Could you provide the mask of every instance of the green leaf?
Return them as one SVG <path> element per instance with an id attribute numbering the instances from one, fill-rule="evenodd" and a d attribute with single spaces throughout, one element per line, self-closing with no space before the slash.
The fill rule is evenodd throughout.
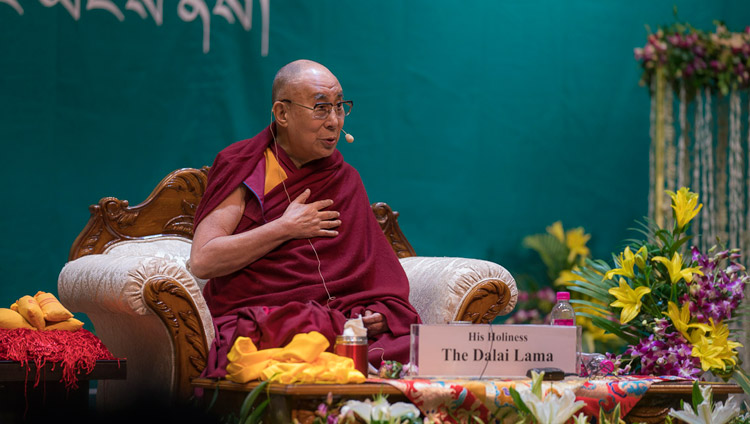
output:
<path id="1" fill-rule="evenodd" d="M 260 383 L 253 390 L 248 393 L 243 402 L 240 409 L 240 422 L 244 422 L 249 415 L 256 400 L 265 387 L 270 383 L 270 379 Z"/>
<path id="2" fill-rule="evenodd" d="M 698 381 L 693 382 L 692 393 L 692 402 L 694 410 L 694 411 L 698 411 L 698 405 L 704 401 L 704 399 L 700 390 L 698 383 Z"/>
<path id="3" fill-rule="evenodd" d="M 740 366 L 735 366 L 735 369 L 733 370 L 732 377 L 737 383 L 737 384 L 741 386 L 744 391 L 746 395 L 750 393 L 750 379 L 745 371 Z"/>
<path id="4" fill-rule="evenodd" d="M 671 253 L 673 254 L 675 252 L 680 249 L 680 247 L 692 238 L 691 236 L 687 236 L 678 240 L 673 244 Z"/>
<path id="5" fill-rule="evenodd" d="M 619 424 L 621 415 L 620 407 L 620 403 L 617 403 L 613 412 L 613 418 L 612 422 L 615 424 Z"/>
<path id="6" fill-rule="evenodd" d="M 251 415 L 245 420 L 243 424 L 254 424 L 262 422 L 261 418 L 263 413 L 264 413 L 270 402 L 270 399 L 266 399 L 254 409 Z"/>
<path id="7" fill-rule="evenodd" d="M 592 314 L 584 312 L 582 312 L 577 315 L 584 317 L 590 318 L 595 325 L 611 333 L 612 334 L 616 335 L 629 344 L 636 344 L 638 341 L 638 337 L 635 336 L 624 331 L 619 327 L 610 321 L 608 320 Z"/>
<path id="8" fill-rule="evenodd" d="M 601 313 L 606 316 L 614 316 L 613 312 L 608 308 L 597 303 L 592 302 L 584 300 L 576 299 L 570 299 L 570 303 L 574 305 L 582 305 L 588 308 L 597 312 Z"/>
<path id="9" fill-rule="evenodd" d="M 567 265 L 567 258 L 569 251 L 566 245 L 561 242 L 555 237 L 550 234 L 542 233 L 544 234 L 537 234 L 524 237 L 522 242 L 523 246 L 532 249 L 537 252 L 548 270 L 549 278 L 554 279 Z"/>
<path id="10" fill-rule="evenodd" d="M 539 373 L 532 371 L 532 382 L 531 391 L 537 398 L 542 399 L 542 386 L 543 378 L 545 373 L 543 370 Z"/>
<path id="11" fill-rule="evenodd" d="M 582 283 L 574 285 L 567 286 L 568 290 L 578 292 L 589 296 L 605 303 L 609 303 L 611 296 L 607 291 L 600 288 L 595 285 L 591 284 Z"/>
<path id="12" fill-rule="evenodd" d="M 608 292 L 609 289 L 618 286 L 613 280 L 604 280 L 601 275 L 594 273 L 590 273 L 584 272 L 584 281 L 578 281 L 572 286 L 584 288 L 600 294 L 596 297 L 603 301 L 612 297 Z"/>
<path id="13" fill-rule="evenodd" d="M 514 387 L 510 387 L 509 390 L 511 397 L 512 398 L 515 405 L 519 410 L 520 411 L 526 414 L 531 414 L 531 412 L 527 406 L 525 404 L 520 396 L 520 394 L 516 391 Z"/>
<path id="14" fill-rule="evenodd" d="M 488 422 L 493 423 L 498 422 L 502 423 L 509 414 L 513 412 L 513 409 L 510 407 L 498 407 L 495 411 L 489 418 Z M 502 412 L 502 415 L 499 414 Z"/>
<path id="15" fill-rule="evenodd" d="M 206 409 L 206 411 L 210 411 L 215 404 L 218 398 L 219 392 L 219 387 L 217 383 L 212 398 L 209 404 Z"/>
<path id="16" fill-rule="evenodd" d="M 666 246 L 668 246 L 672 244 L 672 239 L 671 234 L 664 230 L 660 230 L 655 233 L 655 236 L 659 238 L 664 244 Z"/>

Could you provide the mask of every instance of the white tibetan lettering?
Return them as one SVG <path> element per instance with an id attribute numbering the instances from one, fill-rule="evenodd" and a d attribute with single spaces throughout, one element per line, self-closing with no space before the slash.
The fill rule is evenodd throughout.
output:
<path id="1" fill-rule="evenodd" d="M 269 46 L 269 37 L 270 15 L 270 0 L 259 0 L 261 11 L 262 23 L 261 46 L 261 56 L 265 57 L 268 56 Z"/>
<path id="2" fill-rule="evenodd" d="M 7 4 L 15 10 L 19 15 L 23 15 L 24 14 L 24 10 L 23 9 L 16 0 L 0 0 L 0 4 L 4 3 Z"/>
<path id="3" fill-rule="evenodd" d="M 41 4 L 47 7 L 53 7 L 60 3 L 64 6 L 66 10 L 70 13 L 74 20 L 78 21 L 80 19 L 81 11 L 80 13 L 81 7 L 80 8 L 81 0 L 73 0 L 75 1 L 67 0 L 40 0 Z"/>
<path id="4" fill-rule="evenodd" d="M 245 0 L 244 11 L 238 0 L 226 0 L 227 6 L 224 0 L 218 0 L 213 10 L 214 14 L 224 17 L 230 24 L 233 24 L 235 20 L 234 15 L 238 17 L 243 28 L 248 31 L 252 28 L 252 0 Z M 234 16 L 232 13 L 233 10 Z"/>
<path id="5" fill-rule="evenodd" d="M 153 0 L 128 0 L 125 6 L 126 9 L 134 11 L 139 14 L 145 20 L 150 12 L 157 26 L 161 26 L 163 22 L 163 0 L 157 0 L 156 5 Z"/>
<path id="6" fill-rule="evenodd" d="M 191 22 L 197 18 L 200 14 L 203 24 L 203 52 L 208 53 L 210 46 L 210 17 L 209 10 L 204 0 L 180 0 L 178 7 L 178 15 L 184 22 Z M 186 9 L 190 6 L 191 10 Z"/>
<path id="7" fill-rule="evenodd" d="M 113 14 L 120 21 L 124 21 L 124 15 L 116 5 L 110 0 L 88 0 L 86 10 L 101 9 L 105 10 Z"/>

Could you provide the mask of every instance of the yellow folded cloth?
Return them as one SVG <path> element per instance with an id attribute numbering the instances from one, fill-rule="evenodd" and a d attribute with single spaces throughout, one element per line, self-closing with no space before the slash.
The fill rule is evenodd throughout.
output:
<path id="1" fill-rule="evenodd" d="M 72 314 L 59 302 L 55 296 L 50 293 L 39 291 L 34 297 L 27 295 L 22 297 L 12 304 L 9 309 L 0 308 L 0 328 L 10 329 L 21 328 L 28 328 L 42 330 L 56 330 L 77 331 L 83 327 L 83 322 L 74 318 Z"/>
<path id="2" fill-rule="evenodd" d="M 53 294 L 40 291 L 34 296 L 34 298 L 40 307 L 43 313 L 44 319 L 49 322 L 62 322 L 73 318 L 73 314 L 65 308 Z"/>
<path id="3" fill-rule="evenodd" d="M 20 313 L 14 310 L 5 308 L 0 308 L 0 328 L 7 329 L 25 328 L 28 329 L 36 330 Z"/>
<path id="4" fill-rule="evenodd" d="M 296 334 L 290 342 L 278 353 L 272 358 L 279 361 L 298 362 L 312 362 L 331 345 L 328 341 L 320 332 L 312 331 L 314 332 Z"/>
<path id="5" fill-rule="evenodd" d="M 45 324 L 44 315 L 37 301 L 33 297 L 26 295 L 16 301 L 19 313 L 33 326 L 38 329 L 45 329 Z"/>
<path id="6" fill-rule="evenodd" d="M 56 330 L 75 331 L 80 330 L 83 326 L 83 322 L 74 318 L 70 318 L 66 320 L 58 322 L 52 322 L 47 325 L 44 329 L 46 331 Z"/>
<path id="7" fill-rule="evenodd" d="M 326 338 L 321 333 L 313 331 L 309 333 L 302 333 L 295 335 L 291 342 L 282 348 L 278 348 L 258 350 L 250 338 L 244 337 L 238 338 L 227 356 L 230 362 L 227 367 L 227 379 L 239 383 L 245 383 L 256 379 L 269 380 L 283 384 L 302 383 L 361 383 L 366 380 L 365 376 L 354 368 L 353 359 L 336 355 L 325 351 L 330 344 Z"/>

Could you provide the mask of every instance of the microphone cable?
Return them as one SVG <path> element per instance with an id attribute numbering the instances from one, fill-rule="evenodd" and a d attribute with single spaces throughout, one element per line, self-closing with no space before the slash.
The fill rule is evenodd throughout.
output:
<path id="1" fill-rule="evenodd" d="M 317 262 L 317 270 L 327 296 L 326 307 L 329 311 L 331 310 L 330 306 L 330 302 L 337 298 L 331 295 L 322 272 L 322 264 L 318 254 L 310 238 L 306 238 L 306 239 L 314 254 Z M 274 155 L 277 161 L 281 164 L 278 153 L 278 145 L 275 134 L 271 126 L 269 126 L 274 142 Z M 283 189 L 290 205 L 292 201 L 287 189 L 284 178 L 281 181 Z M 270 122 L 273 123 L 273 118 Z"/>

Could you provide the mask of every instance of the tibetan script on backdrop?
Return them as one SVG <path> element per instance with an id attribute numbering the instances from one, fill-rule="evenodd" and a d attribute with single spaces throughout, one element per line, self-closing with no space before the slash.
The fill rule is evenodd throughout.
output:
<path id="1" fill-rule="evenodd" d="M 239 23 L 245 31 L 250 31 L 252 27 L 253 0 L 213 0 L 213 7 L 209 7 L 207 0 L 180 0 L 175 10 L 178 17 L 184 22 L 191 22 L 198 19 L 202 22 L 202 50 L 207 54 L 210 50 L 211 18 L 218 15 L 231 24 Z M 138 15 L 141 19 L 152 19 L 156 26 L 161 26 L 163 22 L 164 0 L 129 0 L 122 6 L 118 6 L 113 0 L 71 0 L 38 0 L 40 4 L 48 8 L 63 7 L 75 21 L 80 20 L 82 11 L 101 10 L 108 12 L 121 22 L 130 16 Z M 262 26 L 261 31 L 261 56 L 267 56 L 269 46 L 270 0 L 259 0 Z M 0 0 L 0 5 L 4 4 L 8 5 L 20 15 L 24 15 L 24 8 L 19 0 Z M 177 2 L 167 2 L 173 4 Z"/>

